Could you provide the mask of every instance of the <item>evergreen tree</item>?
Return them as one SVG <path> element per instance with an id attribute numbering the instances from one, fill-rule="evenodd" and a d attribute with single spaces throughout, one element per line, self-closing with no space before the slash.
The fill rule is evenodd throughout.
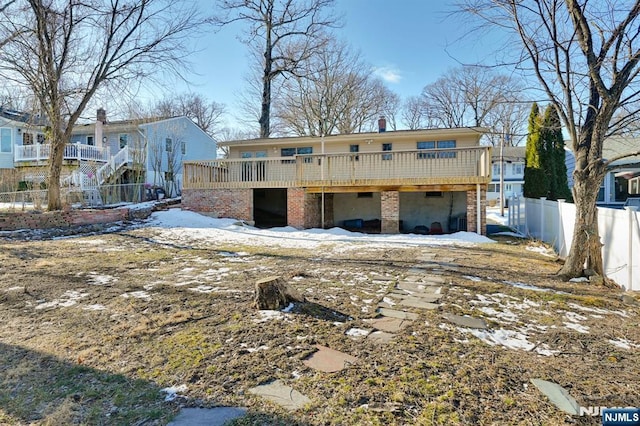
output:
<path id="1" fill-rule="evenodd" d="M 534 102 L 531 109 L 528 122 L 528 133 L 526 147 L 526 151 L 523 193 L 525 197 L 532 198 L 538 198 L 547 196 L 549 191 L 549 180 L 543 164 L 545 155 L 543 142 L 541 132 L 541 119 L 538 105 Z"/>
<path id="2" fill-rule="evenodd" d="M 565 160 L 564 140 L 562 134 L 562 128 L 560 119 L 555 108 L 550 103 L 545 111 L 543 126 L 543 135 L 546 154 L 545 156 L 547 160 L 544 169 L 548 170 L 548 176 L 550 177 L 549 192 L 548 198 L 552 200 L 565 199 L 571 199 L 571 193 L 568 187 L 567 170 Z"/>

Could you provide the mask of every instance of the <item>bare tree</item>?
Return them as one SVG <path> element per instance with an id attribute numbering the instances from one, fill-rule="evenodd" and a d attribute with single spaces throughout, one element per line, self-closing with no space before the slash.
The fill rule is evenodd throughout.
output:
<path id="1" fill-rule="evenodd" d="M 388 115 L 391 119 L 392 127 L 395 127 L 395 118 L 399 97 L 389 90 L 380 80 L 372 76 L 371 69 L 361 58 L 359 53 L 352 51 L 346 43 L 331 39 L 318 54 L 304 63 L 304 77 L 289 78 L 284 84 L 280 96 L 274 99 L 274 120 L 285 133 L 299 135 L 325 135 L 337 133 L 352 133 L 371 129 L 379 115 Z"/>
<path id="2" fill-rule="evenodd" d="M 516 133 L 522 135 L 527 113 L 530 104 L 522 101 L 522 88 L 515 80 L 505 75 L 495 74 L 492 70 L 483 67 L 465 66 L 458 69 L 451 70 L 445 75 L 423 89 L 422 96 L 422 108 L 421 115 L 427 119 L 432 125 L 448 127 L 462 127 L 471 126 L 486 127 L 490 129 L 489 140 L 492 144 L 497 145 L 505 133 L 511 134 Z"/>
<path id="3" fill-rule="evenodd" d="M 272 85 L 277 78 L 284 75 L 299 75 L 301 63 L 313 56 L 325 43 L 324 30 L 337 24 L 337 20 L 329 11 L 335 0 L 218 0 L 217 5 L 225 13 L 215 19 L 215 23 L 221 26 L 235 22 L 242 21 L 249 24 L 249 32 L 242 40 L 262 53 L 261 92 L 261 104 L 259 121 L 261 138 L 268 138 L 271 132 L 270 119 L 272 92 Z"/>
<path id="4" fill-rule="evenodd" d="M 413 96 L 406 99 L 403 104 L 401 114 L 402 124 L 410 130 L 416 130 L 422 128 L 424 119 L 422 109 L 422 99 L 418 96 Z"/>
<path id="5" fill-rule="evenodd" d="M 606 173 L 615 168 L 614 162 L 640 153 L 636 151 L 605 160 L 602 156 L 604 143 L 614 124 L 623 118 L 626 106 L 637 100 L 640 94 L 638 78 L 640 54 L 640 36 L 638 29 L 640 22 L 640 1 L 607 2 L 593 2 L 573 0 L 544 0 L 532 1 L 510 0 L 468 0 L 461 3 L 462 10 L 479 18 L 490 27 L 499 27 L 511 32 L 519 41 L 518 57 L 522 68 L 533 73 L 542 89 L 559 114 L 569 136 L 576 159 L 575 165 L 573 194 L 576 207 L 575 227 L 570 252 L 559 274 L 566 278 L 581 276 L 585 267 L 604 277 L 601 247 L 598 228 L 596 203 L 599 187 Z M 625 112 L 633 111 L 632 107 Z"/>
<path id="6" fill-rule="evenodd" d="M 226 109 L 223 104 L 205 99 L 201 95 L 193 93 L 185 93 L 178 95 L 170 95 L 156 102 L 151 108 L 151 115 L 167 118 L 181 116 L 185 116 L 189 118 L 209 136 L 214 137 L 219 132 Z"/>
<path id="7" fill-rule="evenodd" d="M 93 96 L 101 89 L 120 87 L 148 80 L 160 71 L 175 72 L 183 66 L 189 38 L 203 23 L 196 10 L 185 1 L 163 0 L 140 0 L 134 3 L 115 0 L 108 2 L 56 2 L 45 0 L 26 0 L 4 10 L 3 14 L 12 18 L 0 20 L 0 36 L 18 33 L 0 52 L 0 72 L 6 80 L 16 85 L 26 86 L 34 93 L 49 123 L 48 138 L 52 145 L 48 177 L 48 209 L 53 210 L 62 209 L 60 193 L 60 175 L 65 145 L 70 138 L 73 127 Z"/>

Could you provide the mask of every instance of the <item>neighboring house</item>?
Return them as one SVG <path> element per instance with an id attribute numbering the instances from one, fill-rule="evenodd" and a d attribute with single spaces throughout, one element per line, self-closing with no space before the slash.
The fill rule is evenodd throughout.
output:
<path id="1" fill-rule="evenodd" d="M 613 164 L 622 167 L 606 174 L 601 185 L 598 195 L 597 204 L 601 206 L 614 207 L 621 208 L 629 196 L 636 196 L 639 192 L 638 183 L 640 175 L 640 156 L 632 156 L 614 162 Z M 619 137 L 609 137 L 604 143 L 603 148 L 603 157 L 605 160 L 612 159 L 624 154 L 628 154 L 640 150 L 640 138 L 635 138 Z M 575 166 L 575 156 L 571 150 L 565 149 L 566 154 L 565 161 L 570 179 L 569 184 L 571 188 L 573 184 L 572 176 Z"/>
<path id="2" fill-rule="evenodd" d="M 482 128 L 469 128 L 414 130 L 386 132 L 386 120 L 380 119 L 378 133 L 345 134 L 322 137 L 289 137 L 221 142 L 229 151 L 228 159 L 184 163 L 183 208 L 254 222 L 261 227 L 286 225 L 302 228 L 342 226 L 349 229 L 387 233 L 409 232 L 424 233 L 454 232 L 462 229 L 485 234 L 485 218 L 486 190 L 491 178 L 490 164 L 491 148 L 479 145 L 479 139 L 487 131 Z"/>
<path id="3" fill-rule="evenodd" d="M 499 204 L 501 183 L 504 182 L 504 199 L 507 204 L 510 197 L 523 195 L 524 175 L 524 169 L 526 153 L 526 147 L 515 146 L 517 147 L 503 147 L 501 152 L 500 148 L 494 148 L 492 155 L 492 179 L 487 192 L 487 200 L 490 205 Z"/>
<path id="4" fill-rule="evenodd" d="M 179 195 L 182 189 L 182 161 L 215 157 L 216 142 L 187 117 L 178 117 L 166 119 L 148 119 L 142 120 L 108 121 L 104 110 L 99 108 L 96 123 L 77 125 L 73 130 L 71 139 L 65 148 L 61 181 L 62 186 L 81 191 L 94 191 L 99 187 L 111 184 L 137 184 L 163 188 L 167 195 Z M 21 171 L 23 181 L 35 184 L 46 181 L 50 148 L 42 125 L 36 126 L 14 120 L 10 123 L 1 124 L 0 134 L 7 139 L 2 140 L 4 149 L 12 151 L 0 160 L 3 167 L 12 167 Z"/>

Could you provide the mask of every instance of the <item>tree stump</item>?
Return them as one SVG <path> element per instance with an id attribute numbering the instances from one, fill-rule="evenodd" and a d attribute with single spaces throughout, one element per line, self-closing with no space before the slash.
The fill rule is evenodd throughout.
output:
<path id="1" fill-rule="evenodd" d="M 290 302 L 304 302 L 305 298 L 296 290 L 290 286 L 281 278 L 276 276 L 272 276 L 257 281 L 255 285 L 255 306 L 260 310 L 279 310 L 285 308 Z"/>

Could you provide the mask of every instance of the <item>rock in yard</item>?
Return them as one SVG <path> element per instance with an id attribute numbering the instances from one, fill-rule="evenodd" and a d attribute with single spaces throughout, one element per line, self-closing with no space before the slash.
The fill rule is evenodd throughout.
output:
<path id="1" fill-rule="evenodd" d="M 302 362 L 307 366 L 314 369 L 328 373 L 340 371 L 357 362 L 357 358 L 355 357 L 330 348 L 319 345 L 315 347 L 319 350 Z"/>
<path id="2" fill-rule="evenodd" d="M 461 327 L 471 328 L 478 329 L 487 329 L 487 324 L 483 319 L 467 316 L 462 316 L 449 313 L 443 314 L 443 318 L 452 323 Z"/>

